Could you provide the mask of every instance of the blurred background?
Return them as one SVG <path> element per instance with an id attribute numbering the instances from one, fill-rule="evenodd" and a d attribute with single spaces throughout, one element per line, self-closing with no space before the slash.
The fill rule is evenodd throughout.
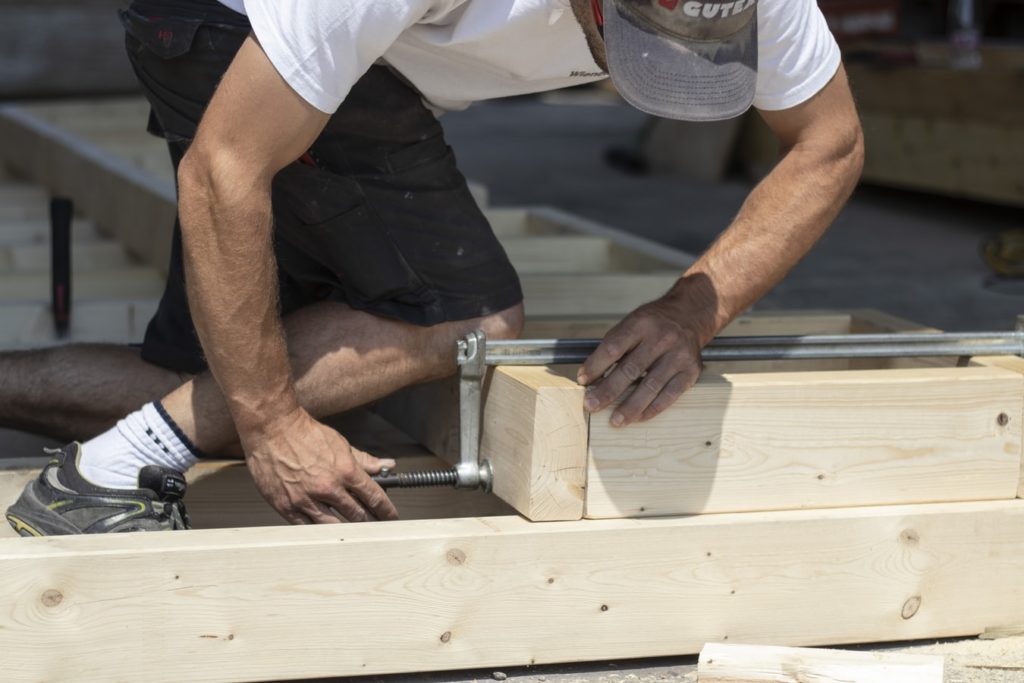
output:
<path id="1" fill-rule="evenodd" d="M 863 180 L 853 199 L 819 246 L 758 308 L 874 308 L 948 330 L 1011 328 L 1024 297 L 1024 0 L 820 0 L 820 5 L 841 44 L 864 124 L 868 155 Z M 694 124 L 654 120 L 627 106 L 607 83 L 483 104 L 442 118 L 465 174 L 486 187 L 492 205 L 552 207 L 698 255 L 730 221 L 752 186 L 770 169 L 777 155 L 772 137 L 755 111 L 726 123 Z M 172 180 L 160 141 L 145 137 L 146 112 L 123 52 L 123 34 L 115 11 L 128 3 L 115 0 L 0 0 L 0 96 L 7 111 L 13 107 L 121 158 L 173 193 Z M 0 160 L 11 183 L 39 183 L 15 148 L 16 128 L 0 126 Z"/>

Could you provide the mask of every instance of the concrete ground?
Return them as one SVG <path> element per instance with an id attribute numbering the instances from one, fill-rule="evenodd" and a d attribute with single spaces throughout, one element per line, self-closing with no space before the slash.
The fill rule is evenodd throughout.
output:
<path id="1" fill-rule="evenodd" d="M 699 254 L 730 221 L 752 186 L 750 182 L 738 177 L 717 184 L 668 176 L 630 177 L 602 162 L 608 146 L 629 146 L 645 117 L 624 105 L 549 105 L 531 98 L 481 105 L 442 119 L 465 174 L 488 185 L 494 205 L 550 205 Z M 948 330 L 1011 329 L 1018 313 L 1024 313 L 1024 284 L 993 281 L 978 254 L 984 236 L 1011 227 L 1024 228 L 1024 212 L 917 193 L 862 187 L 821 243 L 793 273 L 761 302 L 758 308 L 874 308 Z M 368 678 L 375 682 L 449 683 L 506 679 L 523 683 L 644 683 L 696 680 L 696 657 L 673 658 Z M 946 683 L 1024 683 L 1024 636 L 993 640 L 969 639 L 875 646 L 946 656 Z"/>

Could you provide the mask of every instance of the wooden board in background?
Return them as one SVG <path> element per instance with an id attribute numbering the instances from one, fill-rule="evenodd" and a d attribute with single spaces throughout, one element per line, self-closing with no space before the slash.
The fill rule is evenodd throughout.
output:
<path id="1" fill-rule="evenodd" d="M 940 656 L 882 652 L 873 652 L 711 643 L 702 649 L 698 663 L 697 683 L 818 683 L 944 683 L 944 659 Z"/>

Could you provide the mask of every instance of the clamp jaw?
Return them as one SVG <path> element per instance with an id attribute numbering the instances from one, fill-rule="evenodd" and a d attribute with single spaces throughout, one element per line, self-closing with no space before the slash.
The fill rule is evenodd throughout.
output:
<path id="1" fill-rule="evenodd" d="M 479 461 L 481 421 L 482 387 L 486 372 L 486 337 L 483 331 L 476 330 L 457 342 L 456 358 L 459 369 L 460 462 L 450 470 L 423 472 L 395 473 L 386 468 L 372 478 L 384 488 L 402 488 L 444 486 L 470 490 L 481 489 L 488 492 L 492 489 L 493 480 L 491 464 L 487 460 Z"/>

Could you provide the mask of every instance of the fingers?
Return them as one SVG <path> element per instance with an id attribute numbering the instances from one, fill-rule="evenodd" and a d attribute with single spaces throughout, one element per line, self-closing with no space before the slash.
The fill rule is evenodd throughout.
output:
<path id="1" fill-rule="evenodd" d="M 623 357 L 612 372 L 595 384 L 588 388 L 585 406 L 591 412 L 596 412 L 602 410 L 624 394 L 632 384 L 643 378 L 647 382 L 646 372 L 658 358 L 656 349 L 651 346 L 642 344 Z M 617 410 L 612 419 L 612 424 L 618 427 L 616 417 L 621 424 L 622 416 Z M 668 378 L 662 380 L 662 386 Z"/>
<path id="2" fill-rule="evenodd" d="M 396 460 L 389 458 L 378 458 L 353 447 L 351 450 L 353 456 L 364 472 L 371 475 L 378 474 L 382 468 L 396 468 Z"/>
<path id="3" fill-rule="evenodd" d="M 364 475 L 365 479 L 357 486 L 353 487 L 351 491 L 374 516 L 377 520 L 398 520 L 398 511 L 381 487 Z"/>
<path id="4" fill-rule="evenodd" d="M 580 369 L 577 379 L 580 384 L 589 385 L 602 377 L 615 363 L 641 343 L 642 338 L 634 332 L 634 325 L 627 319 L 609 331 L 593 353 L 589 356 Z"/>
<path id="5" fill-rule="evenodd" d="M 697 333 L 679 324 L 661 302 L 653 302 L 638 309 L 609 332 L 591 356 L 585 361 L 578 374 L 578 382 L 587 386 L 585 407 L 592 414 L 621 401 L 610 418 L 611 425 L 618 427 L 649 419 L 663 411 L 696 382 L 701 370 L 700 349 Z"/>
<path id="6" fill-rule="evenodd" d="M 671 405 L 688 389 L 694 384 L 699 376 L 700 370 L 696 364 L 686 362 L 675 354 L 666 354 L 659 359 L 623 402 L 617 407 L 611 418 L 612 426 L 625 426 L 635 422 L 647 420 L 662 412 Z"/>

